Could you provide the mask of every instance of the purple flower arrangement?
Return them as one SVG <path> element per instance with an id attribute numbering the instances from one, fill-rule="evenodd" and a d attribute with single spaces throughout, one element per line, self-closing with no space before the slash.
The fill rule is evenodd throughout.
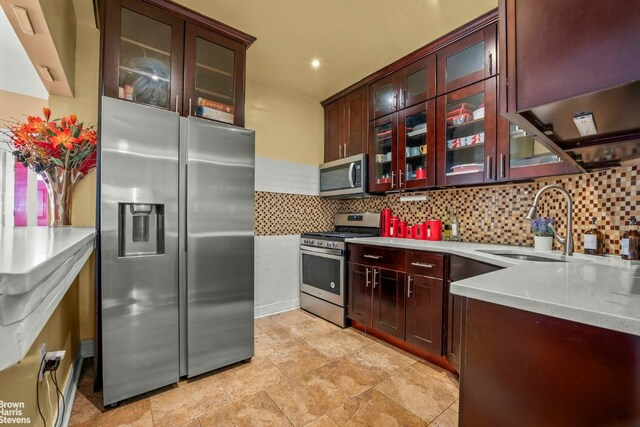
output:
<path id="1" fill-rule="evenodd" d="M 530 221 L 531 229 L 532 233 L 536 236 L 549 237 L 555 235 L 552 228 L 554 224 L 554 219 L 552 218 L 540 217 Z"/>

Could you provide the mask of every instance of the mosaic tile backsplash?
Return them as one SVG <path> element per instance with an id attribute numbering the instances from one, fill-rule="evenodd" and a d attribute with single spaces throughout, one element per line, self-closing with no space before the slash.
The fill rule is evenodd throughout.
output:
<path id="1" fill-rule="evenodd" d="M 528 246 L 533 246 L 533 238 L 527 221 L 523 220 L 538 190 L 548 184 L 559 184 L 569 191 L 573 200 L 574 239 L 576 251 L 583 252 L 582 235 L 591 228 L 591 218 L 596 216 L 599 229 L 605 234 L 605 253 L 619 254 L 621 227 L 628 227 L 631 215 L 640 218 L 640 192 L 637 181 L 639 169 L 638 165 L 577 175 L 542 180 L 534 182 L 496 186 L 438 190 L 428 191 L 429 200 L 416 202 L 401 202 L 398 193 L 379 198 L 352 200 L 328 200 L 313 196 L 256 192 L 256 235 L 297 234 L 308 231 L 321 231 L 333 229 L 333 215 L 338 212 L 372 211 L 377 212 L 386 207 L 391 208 L 394 214 L 412 224 L 427 219 L 445 219 L 450 209 L 457 209 L 460 233 L 463 241 Z M 552 191 L 543 196 L 538 211 L 539 215 L 556 218 L 560 235 L 565 235 L 566 205 L 562 194 Z"/>

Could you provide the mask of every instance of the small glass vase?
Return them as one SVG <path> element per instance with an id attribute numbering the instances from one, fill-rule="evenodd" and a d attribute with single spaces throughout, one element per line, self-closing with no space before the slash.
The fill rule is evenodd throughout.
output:
<path id="1" fill-rule="evenodd" d="M 49 204 L 49 226 L 67 226 L 71 225 L 71 221 L 72 203 L 75 187 L 82 175 L 80 171 L 76 169 L 65 169 L 58 166 L 54 166 L 40 172 L 47 187 Z"/>

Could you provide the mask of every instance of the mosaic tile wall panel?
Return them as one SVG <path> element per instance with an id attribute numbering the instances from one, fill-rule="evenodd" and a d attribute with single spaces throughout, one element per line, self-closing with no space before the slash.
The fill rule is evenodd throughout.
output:
<path id="1" fill-rule="evenodd" d="M 640 217 L 640 191 L 637 185 L 639 166 L 632 166 L 585 174 L 511 185 L 440 190 L 429 191 L 429 200 L 417 202 L 400 202 L 398 194 L 380 198 L 355 200 L 323 200 L 318 197 L 273 193 L 256 193 L 256 234 L 298 234 L 305 231 L 332 229 L 333 214 L 337 212 L 371 211 L 378 212 L 385 207 L 389 207 L 404 220 L 413 223 L 429 219 L 445 219 L 449 209 L 457 208 L 461 236 L 464 241 L 532 246 L 533 240 L 528 223 L 523 219 L 531 205 L 536 192 L 546 184 L 559 184 L 568 190 L 574 202 L 574 235 L 576 251 L 583 250 L 582 235 L 591 228 L 591 217 L 597 217 L 600 230 L 605 234 L 605 252 L 618 254 L 620 244 L 621 226 L 627 227 L 630 216 Z M 565 235 L 566 205 L 561 193 L 549 192 L 543 198 L 538 211 L 539 215 L 557 218 L 559 233 Z"/>
<path id="2" fill-rule="evenodd" d="M 255 235 L 288 235 L 314 231 L 326 231 L 333 230 L 334 215 L 339 211 L 340 205 L 337 201 L 325 199 L 315 196 L 285 193 L 263 192 L 255 192 Z"/>

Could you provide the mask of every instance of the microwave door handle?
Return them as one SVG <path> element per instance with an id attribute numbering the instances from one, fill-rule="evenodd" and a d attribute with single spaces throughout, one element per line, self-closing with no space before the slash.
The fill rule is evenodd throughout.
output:
<path id="1" fill-rule="evenodd" d="M 351 188 L 355 188 L 355 185 L 353 177 L 353 173 L 355 166 L 355 162 L 352 162 L 349 167 L 348 175 L 349 183 Z"/>

